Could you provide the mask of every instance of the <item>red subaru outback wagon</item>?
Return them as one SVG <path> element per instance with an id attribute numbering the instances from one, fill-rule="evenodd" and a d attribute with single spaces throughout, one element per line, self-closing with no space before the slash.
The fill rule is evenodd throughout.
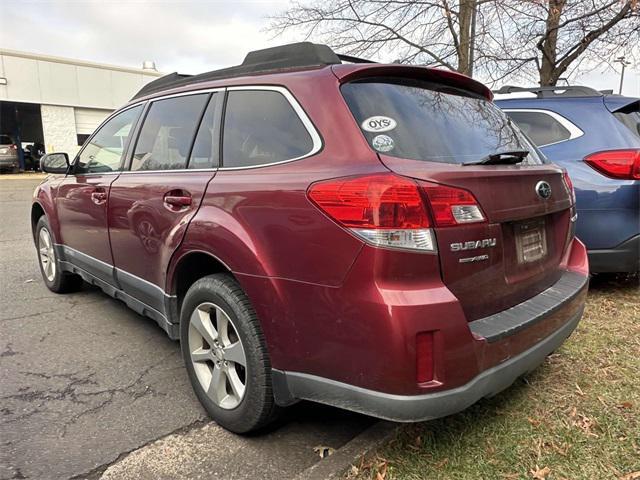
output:
<path id="1" fill-rule="evenodd" d="M 196 394 L 212 418 L 231 431 L 246 432 L 264 426 L 282 408 L 303 398 L 395 421 L 418 421 L 452 414 L 502 390 L 536 367 L 572 333 L 582 315 L 588 283 L 586 248 L 574 236 L 575 209 L 571 182 L 563 171 L 549 162 L 492 102 L 491 92 L 482 84 L 454 72 L 413 66 L 344 62 L 329 47 L 305 43 L 251 52 L 240 66 L 189 77 L 175 74 L 153 81 L 99 127 L 71 163 L 65 154 L 49 154 L 41 163 L 50 176 L 35 190 L 31 219 L 44 282 L 54 293 L 74 290 L 83 279 L 156 321 L 174 339 L 180 339 L 187 371 Z"/>

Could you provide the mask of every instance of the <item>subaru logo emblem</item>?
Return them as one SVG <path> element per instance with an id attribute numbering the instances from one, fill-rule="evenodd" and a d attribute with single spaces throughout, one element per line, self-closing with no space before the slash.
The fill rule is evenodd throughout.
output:
<path id="1" fill-rule="evenodd" d="M 546 200 L 546 199 L 550 198 L 552 191 L 551 192 L 551 187 L 549 183 L 545 181 L 540 181 L 535 185 L 535 190 L 538 196 L 541 198 Z"/>

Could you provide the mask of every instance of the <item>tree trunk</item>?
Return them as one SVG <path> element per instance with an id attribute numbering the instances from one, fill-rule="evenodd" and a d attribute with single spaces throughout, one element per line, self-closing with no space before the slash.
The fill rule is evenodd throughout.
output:
<path id="1" fill-rule="evenodd" d="M 471 54 L 473 38 L 472 37 L 473 23 L 477 0 L 460 0 L 459 5 L 459 26 L 460 30 L 459 35 L 460 41 L 458 55 L 458 71 L 466 75 L 472 75 L 473 68 Z"/>
<path id="2" fill-rule="evenodd" d="M 542 52 L 542 56 L 539 71 L 540 86 L 555 86 L 561 73 L 557 68 L 557 44 L 560 19 L 567 0 L 548 0 L 548 13 L 546 21 L 546 29 L 545 34 L 540 40 L 537 45 L 538 49 Z"/>

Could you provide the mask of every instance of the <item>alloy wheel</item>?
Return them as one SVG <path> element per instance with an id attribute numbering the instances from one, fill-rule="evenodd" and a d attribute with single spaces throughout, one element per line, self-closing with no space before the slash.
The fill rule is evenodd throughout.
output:
<path id="1" fill-rule="evenodd" d="M 56 265 L 55 252 L 51 236 L 47 228 L 41 228 L 39 234 L 39 239 L 38 244 L 40 261 L 44 275 L 50 283 L 54 280 L 56 272 Z"/>
<path id="2" fill-rule="evenodd" d="M 229 316 L 218 306 L 206 301 L 195 308 L 190 318 L 188 344 L 190 356 L 197 377 L 202 387 L 212 401 L 222 409 L 235 409 L 241 402 L 246 392 L 247 364 L 245 351 L 235 326 Z"/>

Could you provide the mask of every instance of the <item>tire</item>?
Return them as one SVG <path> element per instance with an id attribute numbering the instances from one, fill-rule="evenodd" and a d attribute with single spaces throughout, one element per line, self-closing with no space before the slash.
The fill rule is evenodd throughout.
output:
<path id="1" fill-rule="evenodd" d="M 276 418 L 280 408 L 274 402 L 271 379 L 271 368 L 264 338 L 256 315 L 246 295 L 236 281 L 228 274 L 215 274 L 200 279 L 191 286 L 185 296 L 181 311 L 180 339 L 182 352 L 190 382 L 197 397 L 211 418 L 224 428 L 236 433 L 247 433 L 264 427 Z"/>
<path id="2" fill-rule="evenodd" d="M 45 216 L 41 216 L 36 226 L 35 239 L 38 256 L 40 270 L 44 281 L 47 287 L 52 291 L 56 293 L 66 293 L 76 291 L 81 288 L 83 283 L 82 278 L 76 275 L 62 270 L 59 259 L 56 254 L 51 229 Z"/>

